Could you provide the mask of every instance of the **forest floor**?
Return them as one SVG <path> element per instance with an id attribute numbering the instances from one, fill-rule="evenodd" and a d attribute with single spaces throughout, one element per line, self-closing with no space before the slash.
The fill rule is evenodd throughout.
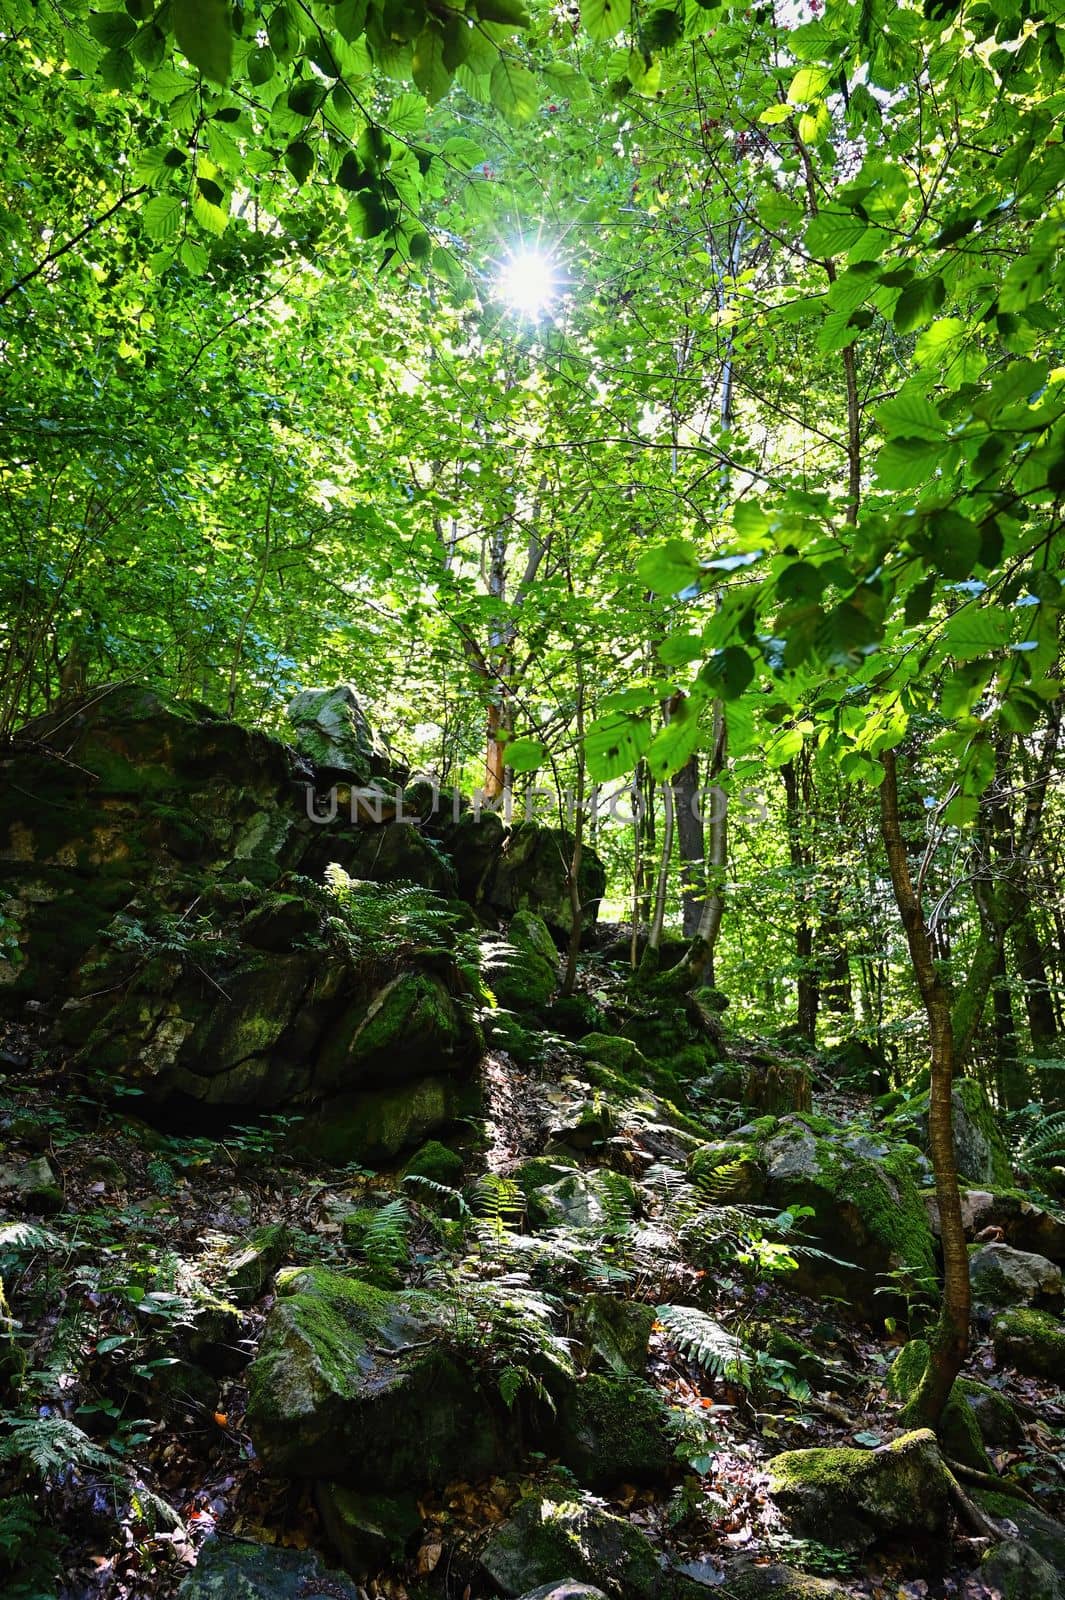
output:
<path id="1" fill-rule="evenodd" d="M 192 1291 L 144 1304 L 145 1267 L 165 1260 L 190 1266 L 194 1283 L 208 1290 L 218 1241 L 283 1223 L 289 1262 L 351 1266 L 342 1217 L 395 1184 L 395 1177 L 313 1166 L 289 1158 L 284 1123 L 184 1139 L 137 1121 L 134 1100 L 107 1106 L 67 1078 L 62 1062 L 31 1070 L 36 1041 L 29 1030 L 10 1030 L 0 1041 L 5 1076 L 0 1091 L 9 1155 L 46 1155 L 64 1195 L 62 1207 L 4 1284 L 42 1416 L 68 1417 L 100 1444 L 110 1461 L 47 1473 L 35 1491 L 62 1575 L 59 1600 L 170 1600 L 208 1534 L 217 1531 L 299 1548 L 323 1543 L 309 1489 L 264 1476 L 245 1428 L 243 1371 L 274 1300 L 270 1291 L 242 1310 L 211 1392 L 182 1383 L 185 1343 L 197 1315 Z M 907 1544 L 877 1549 L 867 1563 L 786 1534 L 766 1491 L 765 1460 L 783 1450 L 814 1445 L 877 1445 L 902 1431 L 883 1377 L 905 1336 L 902 1330 L 857 1319 L 845 1303 L 797 1295 L 784 1272 L 758 1276 L 739 1261 L 699 1277 L 700 1303 L 727 1328 L 754 1313 L 812 1346 L 823 1360 L 823 1375 L 804 1400 L 762 1396 L 700 1370 L 655 1326 L 646 1376 L 674 1409 L 696 1413 L 711 1439 L 710 1457 L 657 1486 L 621 1485 L 602 1502 L 640 1527 L 682 1568 L 714 1587 L 739 1553 L 831 1575 L 852 1595 L 877 1600 L 924 1596 L 986 1597 L 993 1594 L 974 1573 L 987 1543 L 962 1529 L 918 1574 Z M 405 1561 L 366 1584 L 367 1594 L 401 1599 L 430 1590 L 472 1600 L 489 1593 L 472 1557 L 484 1532 L 501 1521 L 534 1476 L 549 1477 L 554 1465 L 541 1457 L 485 1482 L 456 1482 L 420 1502 L 424 1531 Z M 1065 1504 L 1065 1401 L 1055 1386 L 1000 1369 L 978 1326 L 967 1372 L 1009 1397 L 1024 1423 L 1023 1441 L 992 1456 L 994 1469 L 1021 1478 L 1043 1509 L 1059 1516 Z M 497 1053 L 486 1061 L 487 1111 L 475 1163 L 504 1175 L 542 1148 L 574 1058 L 562 1050 L 528 1069 Z M 431 1213 L 415 1206 L 406 1282 L 422 1282 L 445 1249 Z M 824 1085 L 814 1107 L 840 1122 L 866 1118 L 868 1101 Z M 636 1278 L 625 1294 L 656 1304 L 657 1285 Z"/>

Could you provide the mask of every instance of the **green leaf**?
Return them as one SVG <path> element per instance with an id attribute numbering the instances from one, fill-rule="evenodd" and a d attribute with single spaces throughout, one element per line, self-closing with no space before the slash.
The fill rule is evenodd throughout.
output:
<path id="1" fill-rule="evenodd" d="M 108 49 L 120 49 L 130 44 L 137 31 L 137 26 L 133 19 L 124 11 L 108 11 L 91 15 L 88 20 L 89 31 L 95 40 Z"/>
<path id="2" fill-rule="evenodd" d="M 490 85 L 491 102 L 496 109 L 511 120 L 521 123 L 528 120 L 537 108 L 539 97 L 536 81 L 531 72 L 508 58 L 500 56 L 491 72 Z"/>
<path id="3" fill-rule="evenodd" d="M 822 211 L 810 221 L 806 229 L 805 240 L 806 247 L 813 256 L 820 258 L 832 257 L 847 251 L 862 240 L 869 230 L 867 223 L 850 212 L 831 208 Z"/>
<path id="4" fill-rule="evenodd" d="M 648 748 L 645 758 L 652 776 L 658 781 L 671 776 L 684 767 L 699 744 L 700 736 L 698 709 L 690 700 L 684 699 L 676 704 L 669 722 L 660 729 Z"/>
<path id="5" fill-rule="evenodd" d="M 593 40 L 605 42 L 616 38 L 618 34 L 629 28 L 631 21 L 631 0 L 581 0 L 580 9 L 583 28 Z"/>
<path id="6" fill-rule="evenodd" d="M 312 147 L 304 141 L 296 141 L 287 147 L 284 157 L 285 164 L 298 184 L 302 185 L 310 174 L 315 164 L 315 156 Z"/>
<path id="7" fill-rule="evenodd" d="M 902 437 L 890 439 L 877 454 L 875 469 L 876 478 L 880 487 L 887 490 L 905 490 L 919 487 L 930 478 L 941 462 L 942 444 L 921 438 Z"/>
<path id="8" fill-rule="evenodd" d="M 224 86 L 228 83 L 231 69 L 233 41 L 229 8 L 222 0 L 172 0 L 171 14 L 177 43 L 190 62 L 212 81 Z"/>
<path id="9" fill-rule="evenodd" d="M 328 86 L 319 80 L 307 78 L 299 81 L 289 89 L 286 99 L 287 106 L 295 115 L 305 118 L 313 116 L 323 104 L 328 94 Z"/>
<path id="10" fill-rule="evenodd" d="M 147 233 L 156 242 L 164 242 L 172 238 L 180 228 L 184 212 L 184 204 L 181 198 L 168 195 L 157 195 L 148 200 L 143 207 L 141 213 Z"/>
<path id="11" fill-rule="evenodd" d="M 930 515 L 921 529 L 910 538 L 910 546 L 931 566 L 946 578 L 959 581 L 969 577 L 980 559 L 981 537 L 979 528 L 952 510 L 941 510 Z"/>
<path id="12" fill-rule="evenodd" d="M 876 412 L 877 423 L 885 434 L 932 440 L 942 443 L 948 426 L 933 404 L 914 388 L 904 387 L 891 399 L 883 403 Z"/>
<path id="13" fill-rule="evenodd" d="M 611 712 L 591 723 L 585 736 L 585 752 L 589 772 L 594 782 L 601 783 L 631 774 L 650 743 L 652 730 L 648 721 L 636 715 Z"/>
<path id="14" fill-rule="evenodd" d="M 760 113 L 758 120 L 761 124 L 770 125 L 778 125 L 786 121 L 793 114 L 791 106 L 775 102 Z"/>
<path id="15" fill-rule="evenodd" d="M 945 297 L 945 283 L 940 275 L 917 280 L 904 290 L 897 301 L 893 314 L 893 323 L 900 333 L 910 332 L 931 320 L 942 305 Z"/>
<path id="16" fill-rule="evenodd" d="M 990 650 L 1001 647 L 1007 642 L 1010 632 L 1010 621 L 1006 612 L 992 604 L 978 607 L 967 605 L 951 617 L 943 629 L 942 638 L 951 655 L 961 662 L 985 654 Z"/>
<path id="17" fill-rule="evenodd" d="M 641 583 L 648 589 L 660 594 L 677 594 L 697 583 L 700 576 L 700 565 L 692 547 L 680 538 L 673 538 L 641 556 L 637 564 L 637 575 Z"/>
<path id="18" fill-rule="evenodd" d="M 546 757 L 546 749 L 541 741 L 531 738 L 518 738 L 508 743 L 505 748 L 505 760 L 515 773 L 523 773 L 535 770 L 542 765 Z"/>
<path id="19" fill-rule="evenodd" d="M 104 85 L 109 88 L 124 91 L 131 88 L 134 80 L 134 61 L 129 49 L 114 49 L 105 53 L 99 64 L 99 72 Z"/>
<path id="20" fill-rule="evenodd" d="M 446 94 L 451 85 L 452 75 L 445 62 L 445 35 L 435 24 L 429 24 L 415 40 L 413 56 L 413 79 L 430 104 L 434 104 Z"/>
<path id="21" fill-rule="evenodd" d="M 669 635 L 658 646 L 658 656 L 663 665 L 671 667 L 687 664 L 694 660 L 701 658 L 704 652 L 704 645 L 700 635 L 688 633 Z"/>
<path id="22" fill-rule="evenodd" d="M 706 684 L 715 695 L 724 700 L 738 699 L 754 679 L 755 671 L 754 664 L 748 652 L 737 646 L 730 646 L 714 653 L 706 662 L 699 672 L 700 680 Z"/>
<path id="23" fill-rule="evenodd" d="M 182 263 L 188 271 L 198 274 L 206 270 L 209 258 L 207 250 L 198 240 L 187 238 L 181 244 L 179 253 Z"/>
<path id="24" fill-rule="evenodd" d="M 272 50 L 267 45 L 252 50 L 247 57 L 247 70 L 250 83 L 257 87 L 269 82 L 276 72 L 276 59 Z"/>
<path id="25" fill-rule="evenodd" d="M 794 76 L 788 90 L 787 99 L 792 106 L 819 99 L 831 82 L 832 74 L 831 69 L 819 65 L 801 68 Z"/>
<path id="26" fill-rule="evenodd" d="M 507 25 L 518 28 L 528 28 L 530 19 L 520 0 L 474 0 L 474 7 L 478 16 L 482 21 Z"/>

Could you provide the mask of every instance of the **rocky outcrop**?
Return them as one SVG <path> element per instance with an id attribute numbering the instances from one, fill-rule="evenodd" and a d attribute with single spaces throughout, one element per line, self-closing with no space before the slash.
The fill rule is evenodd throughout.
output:
<path id="1" fill-rule="evenodd" d="M 653 1600 L 665 1592 L 662 1572 L 654 1549 L 644 1534 L 627 1521 L 582 1498 L 534 1494 L 523 1500 L 510 1519 L 490 1535 L 479 1560 L 484 1574 L 503 1596 L 518 1597 L 540 1585 L 552 1584 L 562 1572 L 624 1600 Z"/>
<path id="2" fill-rule="evenodd" d="M 556 952 L 539 911 L 558 933 L 567 929 L 564 837 L 525 822 L 507 832 L 495 817 L 434 808 L 430 786 L 414 789 L 407 814 L 397 788 L 403 775 L 374 737 L 351 685 L 300 694 L 288 709 L 304 750 L 139 687 L 116 684 L 23 727 L 0 761 L 0 1009 L 15 1016 L 29 1000 L 54 1018 L 57 1041 L 75 1050 L 83 1067 L 140 1091 L 146 1110 L 194 1123 L 272 1110 L 303 1118 L 300 1137 L 311 1148 L 340 1162 L 386 1160 L 475 1107 L 481 1037 L 471 1018 L 479 982 L 460 961 L 456 928 L 500 911 L 517 912 L 509 945 L 520 958 L 512 986 L 538 1001 L 554 988 Z M 398 891 L 392 915 L 362 886 L 399 882 L 439 895 L 413 906 Z M 589 923 L 594 922 L 603 869 L 587 850 L 584 887 Z M 339 867 L 356 886 L 343 907 L 324 883 Z M 383 799 L 358 798 L 360 786 L 376 786 Z M 462 839 L 461 858 L 448 855 L 447 838 Z"/>
<path id="3" fill-rule="evenodd" d="M 1012 1366 L 1022 1373 L 1059 1381 L 1065 1371 L 1065 1325 L 1053 1316 L 1041 1311 L 1025 1308 L 1012 1308 L 997 1315 L 992 1322 L 992 1337 L 996 1358 L 1000 1364 Z"/>
<path id="4" fill-rule="evenodd" d="M 971 1239 L 988 1227 L 1000 1230 L 1005 1242 L 1016 1249 L 1040 1255 L 1058 1264 L 1065 1264 L 1065 1214 L 1042 1207 L 1019 1190 L 997 1191 L 969 1188 L 961 1191 L 962 1216 L 967 1235 Z M 940 1225 L 934 1193 L 925 1196 L 933 1232 L 939 1235 Z"/>
<path id="5" fill-rule="evenodd" d="M 355 1584 L 341 1574 L 327 1567 L 315 1552 L 260 1545 L 247 1540 L 213 1537 L 201 1548 L 195 1568 L 183 1581 L 178 1591 L 178 1600 L 304 1600 L 305 1596 L 328 1595 L 335 1600 L 359 1600 L 359 1592 Z"/>

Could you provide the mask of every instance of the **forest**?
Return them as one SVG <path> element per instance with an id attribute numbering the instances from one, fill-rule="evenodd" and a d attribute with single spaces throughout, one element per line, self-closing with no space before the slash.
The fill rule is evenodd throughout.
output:
<path id="1" fill-rule="evenodd" d="M 1065 586 L 1065 2 L 1047 0 L 0 0 L 0 1600 L 1065 1600 L 1065 782 L 1061 624 Z"/>

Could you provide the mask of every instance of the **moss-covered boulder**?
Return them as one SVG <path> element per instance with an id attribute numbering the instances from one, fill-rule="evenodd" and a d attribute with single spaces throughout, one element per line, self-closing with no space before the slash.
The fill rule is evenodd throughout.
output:
<path id="1" fill-rule="evenodd" d="M 183 1581 L 178 1590 L 178 1600 L 305 1600 L 306 1596 L 329 1595 L 334 1600 L 359 1600 L 359 1591 L 354 1583 L 326 1565 L 316 1552 L 255 1544 L 245 1540 L 232 1540 L 216 1536 L 209 1539 L 199 1551 L 194 1569 Z"/>
<path id="2" fill-rule="evenodd" d="M 974 1302 L 985 1306 L 1006 1307 L 1014 1305 L 1058 1308 L 1062 1301 L 1062 1269 L 1041 1255 L 1017 1250 L 1003 1243 L 992 1242 L 981 1246 L 970 1254 L 969 1269 Z"/>
<path id="3" fill-rule="evenodd" d="M 654 1077 L 654 1069 L 635 1042 L 628 1037 L 611 1035 L 600 1032 L 593 1032 L 584 1035 L 579 1041 L 578 1048 L 582 1056 L 600 1063 L 610 1068 L 621 1077 L 629 1080 L 635 1085 L 647 1084 Z"/>
<path id="4" fill-rule="evenodd" d="M 1009 1539 L 1002 1542 L 988 1551 L 981 1562 L 978 1577 L 988 1591 L 998 1594 L 1002 1600 L 1063 1600 L 1065 1590 L 1054 1567 L 1030 1545 L 1020 1540 Z"/>
<path id="5" fill-rule="evenodd" d="M 673 1453 L 666 1430 L 668 1409 L 651 1386 L 636 1378 L 590 1374 L 566 1393 L 558 1409 L 558 1455 L 587 1487 L 599 1490 L 621 1482 L 659 1483 L 668 1478 L 673 1466 Z"/>
<path id="6" fill-rule="evenodd" d="M 402 1560 L 406 1548 L 422 1526 L 414 1495 L 385 1496 L 376 1494 L 361 1494 L 343 1485 L 323 1481 L 316 1486 L 315 1502 L 327 1540 L 347 1572 L 363 1580 L 390 1563 Z"/>
<path id="7" fill-rule="evenodd" d="M 752 1146 L 736 1141 L 713 1141 L 701 1145 L 689 1154 L 686 1171 L 689 1178 L 709 1200 L 719 1204 L 757 1202 L 764 1196 L 766 1186 L 766 1170 L 757 1159 Z"/>
<path id="8" fill-rule="evenodd" d="M 747 1561 L 730 1569 L 722 1592 L 728 1596 L 728 1600 L 845 1600 L 852 1591 L 831 1579 L 803 1573 L 779 1564 L 759 1565 Z"/>
<path id="9" fill-rule="evenodd" d="M 518 911 L 512 918 L 506 936 L 487 934 L 481 938 L 481 966 L 483 981 L 500 1005 L 517 1011 L 540 1010 L 546 1007 L 558 983 L 558 957 L 554 943 L 543 919 L 531 911 Z"/>
<path id="10" fill-rule="evenodd" d="M 997 1520 L 1002 1521 L 1007 1519 L 1015 1525 L 1022 1541 L 1029 1545 L 1058 1573 L 1065 1573 L 1065 1525 L 1029 1501 L 1003 1491 L 979 1489 L 972 1490 L 973 1497 L 985 1512 Z"/>
<path id="11" fill-rule="evenodd" d="M 982 1084 L 977 1079 L 964 1077 L 956 1080 L 952 1089 L 952 1126 L 959 1173 L 971 1183 L 1007 1189 L 1012 1183 L 1012 1166 L 997 1115 Z M 928 1113 L 929 1095 L 926 1089 L 902 1103 L 888 1118 L 887 1126 L 900 1137 L 910 1137 L 924 1150 L 928 1150 Z"/>
<path id="12" fill-rule="evenodd" d="M 460 1155 L 438 1140 L 431 1140 L 423 1144 L 407 1162 L 403 1169 L 402 1178 L 425 1179 L 432 1183 L 454 1188 L 461 1187 L 464 1171 L 464 1162 Z M 418 1189 L 416 1184 L 412 1186 L 417 1195 Z"/>
<path id="13" fill-rule="evenodd" d="M 646 1369 L 650 1339 L 656 1314 L 650 1306 L 606 1293 L 593 1293 L 581 1296 L 574 1310 L 574 1332 L 582 1350 L 586 1366 L 596 1363 L 619 1376 L 642 1375 Z"/>
<path id="14" fill-rule="evenodd" d="M 638 1193 L 633 1183 L 623 1175 L 604 1169 L 595 1169 L 588 1172 L 577 1170 L 568 1173 L 553 1183 L 531 1190 L 528 1196 L 528 1213 L 530 1224 L 536 1228 L 563 1227 L 611 1232 L 625 1227 L 635 1213 L 638 1203 Z"/>
<path id="15" fill-rule="evenodd" d="M 292 1242 L 289 1230 L 282 1224 L 269 1224 L 242 1239 L 227 1241 L 223 1249 L 223 1292 L 226 1297 L 239 1304 L 250 1304 L 259 1298 L 287 1255 Z"/>
<path id="16" fill-rule="evenodd" d="M 1061 1380 L 1065 1377 L 1065 1325 L 1047 1312 L 1027 1308 L 1014 1308 L 1001 1312 L 992 1321 L 992 1339 L 998 1364 L 1012 1366 L 1026 1375 Z"/>
<path id="17" fill-rule="evenodd" d="M 803 1258 L 791 1281 L 802 1291 L 836 1295 L 870 1312 L 885 1305 L 884 1290 L 928 1296 L 935 1293 L 936 1275 L 932 1235 L 919 1181 L 924 1161 L 912 1147 L 875 1139 L 862 1129 L 840 1128 L 816 1116 L 791 1116 L 780 1119 L 769 1136 L 757 1144 L 757 1160 L 766 1168 L 766 1200 L 779 1207 L 810 1206 L 815 1214 L 807 1225 L 815 1243 L 835 1260 Z"/>
<path id="18" fill-rule="evenodd" d="M 1022 1431 L 1015 1412 L 1007 1399 L 996 1391 L 966 1378 L 958 1378 L 953 1385 L 939 1424 L 938 1433 L 944 1452 L 949 1459 L 982 1472 L 992 1470 L 986 1447 L 1019 1443 Z M 930 1352 L 927 1340 L 918 1338 L 909 1340 L 900 1351 L 886 1374 L 886 1389 L 907 1408 L 914 1401 L 928 1364 Z"/>
<path id="19" fill-rule="evenodd" d="M 579 1496 L 563 1497 L 535 1494 L 522 1501 L 513 1515 L 490 1535 L 479 1557 L 484 1576 L 506 1597 L 519 1597 L 540 1586 L 553 1584 L 562 1573 L 592 1585 L 621 1600 L 656 1600 L 663 1592 L 663 1573 L 653 1546 L 639 1528 Z"/>
<path id="20" fill-rule="evenodd" d="M 374 1493 L 409 1492 L 459 1475 L 475 1477 L 493 1470 L 506 1458 L 507 1422 L 470 1368 L 452 1348 L 446 1303 L 422 1293 L 393 1294 L 323 1268 L 307 1268 L 279 1278 L 277 1303 L 268 1318 L 258 1354 L 248 1373 L 247 1427 L 265 1470 L 274 1475 L 325 1479 Z"/>
<path id="21" fill-rule="evenodd" d="M 800 1535 L 860 1551 L 894 1534 L 943 1538 L 947 1528 L 950 1499 L 949 1477 L 932 1432 L 918 1429 L 873 1452 L 849 1448 L 818 1448 L 786 1452 L 768 1462 L 769 1493 L 791 1530 Z"/>
<path id="22" fill-rule="evenodd" d="M 505 918 L 525 909 L 538 913 L 556 938 L 568 937 L 574 918 L 565 877 L 573 848 L 572 836 L 564 830 L 541 826 L 532 822 L 520 822 L 511 827 L 494 872 L 484 891 L 486 904 Z M 586 845 L 583 850 L 578 882 L 581 927 L 589 932 L 594 928 L 606 884 L 606 871 L 597 854 Z"/>
<path id="23" fill-rule="evenodd" d="M 343 683 L 327 688 L 309 688 L 296 695 L 287 707 L 287 716 L 293 730 L 293 744 L 316 765 L 331 773 L 351 775 L 366 783 L 381 760 L 387 758 L 387 751 L 375 741 L 373 730 L 360 702 L 354 684 Z"/>

